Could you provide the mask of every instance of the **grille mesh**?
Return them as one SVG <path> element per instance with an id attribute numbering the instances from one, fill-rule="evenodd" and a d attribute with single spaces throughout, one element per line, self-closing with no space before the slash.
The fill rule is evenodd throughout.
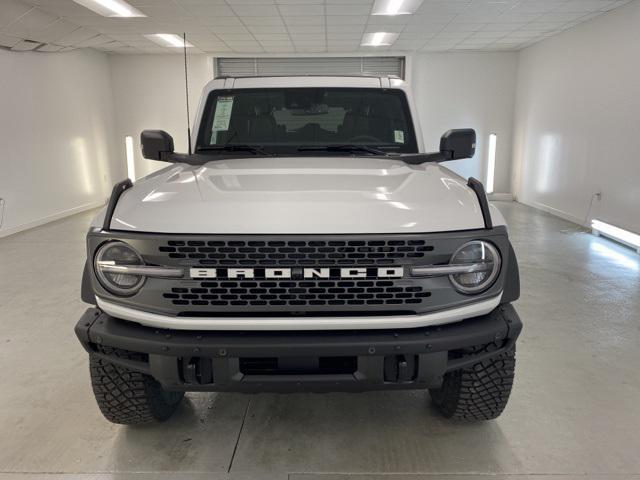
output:
<path id="1" fill-rule="evenodd" d="M 164 293 L 164 297 L 171 300 L 174 305 L 191 306 L 215 306 L 219 307 L 238 306 L 290 306 L 294 307 L 352 305 L 389 305 L 418 304 L 432 294 L 418 285 L 401 286 L 390 280 L 376 280 L 372 279 L 354 281 L 328 280 L 244 281 L 225 280 L 221 281 L 203 281 L 197 288 L 176 287 L 171 289 L 171 293 Z"/>
<path id="2" fill-rule="evenodd" d="M 321 265 L 325 266 L 338 265 L 392 265 L 402 260 L 417 259 L 424 257 L 426 252 L 432 251 L 434 247 L 427 244 L 425 240 L 414 239 L 400 240 L 384 240 L 312 240 L 308 241 L 298 240 L 262 241 L 222 240 L 209 241 L 201 240 L 173 240 L 159 246 L 159 252 L 173 259 L 188 259 L 202 265 L 237 266 L 300 266 Z"/>

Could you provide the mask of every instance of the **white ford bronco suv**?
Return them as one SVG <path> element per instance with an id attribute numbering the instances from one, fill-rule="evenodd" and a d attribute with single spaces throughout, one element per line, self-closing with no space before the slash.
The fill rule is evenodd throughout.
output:
<path id="1" fill-rule="evenodd" d="M 501 213 L 489 204 L 481 182 L 463 179 L 441 165 L 448 160 L 474 157 L 475 133 L 472 129 L 451 130 L 442 135 L 439 152 L 424 153 L 422 136 L 409 88 L 400 80 L 386 77 L 308 77 L 217 78 L 206 85 L 197 114 L 189 154 L 174 153 L 173 139 L 165 131 L 151 130 L 140 134 L 144 158 L 169 162 L 168 166 L 132 184 L 129 179 L 116 185 L 106 208 L 95 219 L 87 236 L 87 260 L 82 283 L 82 299 L 91 305 L 74 330 L 89 355 L 92 386 L 101 411 L 110 422 L 129 424 L 166 420 L 177 408 L 186 391 L 281 392 L 363 391 L 381 389 L 428 389 L 434 406 L 447 418 L 486 420 L 500 416 L 508 400 L 514 379 L 515 343 L 523 325 L 511 304 L 520 295 L 518 266 Z"/>

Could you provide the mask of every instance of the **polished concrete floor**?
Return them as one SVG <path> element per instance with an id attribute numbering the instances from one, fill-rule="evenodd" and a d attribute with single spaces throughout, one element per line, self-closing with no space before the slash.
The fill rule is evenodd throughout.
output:
<path id="1" fill-rule="evenodd" d="M 629 249 L 575 230 L 576 226 L 519 204 L 497 203 L 510 223 L 511 235 L 521 266 L 522 296 L 516 305 L 526 326 L 519 344 L 515 387 L 507 411 L 496 421 L 472 425 L 447 422 L 431 411 L 427 392 L 305 395 L 190 394 L 176 415 L 166 423 L 135 428 L 112 425 L 103 419 L 94 402 L 88 379 L 87 356 L 73 335 L 73 326 L 85 307 L 79 300 L 80 276 L 84 260 L 84 235 L 92 213 L 82 214 L 0 240 L 0 479 L 64 478 L 91 479 L 238 479 L 359 480 L 373 478 L 403 480 L 627 479 L 640 477 L 640 256 Z"/>

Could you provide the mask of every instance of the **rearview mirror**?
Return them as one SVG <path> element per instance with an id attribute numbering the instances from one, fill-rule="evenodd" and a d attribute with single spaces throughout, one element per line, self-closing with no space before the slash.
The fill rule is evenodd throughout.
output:
<path id="1" fill-rule="evenodd" d="M 476 134 L 474 129 L 454 129 L 446 132 L 442 135 L 440 142 L 440 153 L 444 156 L 446 160 L 452 160 L 470 158 L 474 156 L 476 143 Z"/>
<path id="2" fill-rule="evenodd" d="M 167 132 L 160 130 L 146 130 L 141 133 L 141 139 L 142 153 L 144 158 L 154 160 L 165 160 L 167 156 L 174 152 L 174 145 L 173 138 Z"/>

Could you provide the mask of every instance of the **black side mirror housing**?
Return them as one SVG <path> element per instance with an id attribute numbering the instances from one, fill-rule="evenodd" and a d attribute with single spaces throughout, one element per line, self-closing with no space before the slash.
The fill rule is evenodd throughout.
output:
<path id="1" fill-rule="evenodd" d="M 475 153 L 476 141 L 476 134 L 474 129 L 454 129 L 448 131 L 443 134 L 440 140 L 440 152 L 446 160 L 453 160 L 469 158 L 473 157 Z"/>
<path id="2" fill-rule="evenodd" d="M 172 136 L 166 132 L 161 130 L 146 130 L 141 133 L 140 141 L 141 139 L 142 153 L 144 158 L 152 160 L 164 160 L 174 152 L 174 142 Z"/>

